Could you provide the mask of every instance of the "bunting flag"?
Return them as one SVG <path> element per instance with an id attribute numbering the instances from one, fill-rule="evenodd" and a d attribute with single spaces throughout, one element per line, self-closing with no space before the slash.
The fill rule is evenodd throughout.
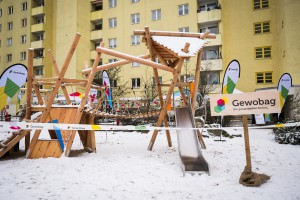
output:
<path id="1" fill-rule="evenodd" d="M 236 60 L 232 60 L 227 67 L 227 68 L 224 74 L 223 81 L 222 90 L 222 94 L 232 94 L 236 86 L 238 80 L 240 76 L 240 65 L 238 61 Z"/>
<path id="2" fill-rule="evenodd" d="M 107 71 L 103 71 L 103 86 L 107 87 L 106 88 L 106 91 L 105 92 L 110 108 L 113 108 L 112 97 L 112 89 L 110 88 L 110 84 L 109 77 Z"/>
<path id="3" fill-rule="evenodd" d="M 0 110 L 2 110 L 10 101 L 19 91 L 20 89 L 25 83 L 27 79 L 27 67 L 22 64 L 16 64 L 9 67 L 1 74 L 0 79 Z"/>
<path id="4" fill-rule="evenodd" d="M 290 74 L 288 73 L 284 73 L 279 80 L 277 89 L 279 93 L 280 98 L 280 102 L 281 110 L 283 107 L 285 102 L 288 95 L 289 91 L 292 86 L 292 78 Z"/>

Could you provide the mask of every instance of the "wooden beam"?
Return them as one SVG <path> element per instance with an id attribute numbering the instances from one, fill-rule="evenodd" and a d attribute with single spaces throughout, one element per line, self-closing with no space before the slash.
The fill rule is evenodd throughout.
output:
<path id="1" fill-rule="evenodd" d="M 203 37 L 204 34 L 200 33 L 195 33 L 187 32 L 189 33 L 180 32 L 176 32 L 158 31 L 153 31 L 153 30 L 149 32 L 150 36 L 166 36 L 183 37 L 190 37 L 199 38 Z M 145 30 L 136 30 L 132 33 L 134 33 L 134 35 L 145 35 Z M 211 39 L 215 39 L 216 37 L 216 35 L 214 34 L 207 34 L 205 38 Z"/>
<path id="2" fill-rule="evenodd" d="M 201 65 L 202 51 L 203 53 L 202 49 L 198 52 L 197 59 L 195 74 L 194 86 L 193 97 L 191 98 L 192 100 L 192 112 L 193 116 L 195 115 L 196 103 L 198 102 L 196 102 L 198 90 L 198 86 L 200 81 Z"/>
<path id="3" fill-rule="evenodd" d="M 33 72 L 33 64 L 34 50 L 33 48 L 29 48 L 28 51 L 28 65 L 27 72 L 27 83 L 26 104 L 26 108 L 25 119 L 30 120 L 31 120 L 31 115 L 32 97 L 32 90 Z M 29 147 L 30 141 L 30 130 L 27 135 L 26 133 L 25 140 L 25 150 L 26 152 Z"/>
<path id="4" fill-rule="evenodd" d="M 97 46 L 96 51 L 109 55 L 125 59 L 130 60 L 133 62 L 137 62 L 142 64 L 147 65 L 151 67 L 174 73 L 175 70 L 174 69 L 164 65 L 151 61 L 140 58 L 127 54 L 122 53 L 115 51 L 102 47 L 98 47 Z M 102 66 L 98 67 L 98 71 L 103 70 Z"/>
<path id="5" fill-rule="evenodd" d="M 96 70 L 101 57 L 101 53 L 99 52 L 97 52 L 97 54 L 93 64 L 93 67 L 88 78 L 88 80 L 80 105 L 77 110 L 76 114 L 72 123 L 74 124 L 78 124 L 80 121 L 84 108 L 87 99 L 89 95 L 90 89 L 92 85 L 93 80 L 96 73 Z M 65 152 L 65 156 L 69 156 L 70 151 L 75 137 L 76 131 L 71 131 L 71 135 L 68 141 Z M 103 45 L 103 44 L 104 43 L 100 44 Z"/>
<path id="6" fill-rule="evenodd" d="M 101 71 L 116 67 L 123 65 L 125 65 L 133 62 L 134 61 L 126 60 L 119 60 L 121 61 L 117 61 L 112 63 L 105 64 L 100 66 L 98 66 L 96 71 Z M 93 68 L 88 68 L 90 69 L 84 69 L 82 72 L 83 75 L 89 74 L 92 69 Z M 146 55 L 136 56 L 139 58 L 147 59 L 151 57 L 150 56 L 149 54 Z M 101 68 L 101 69 L 98 68 L 102 67 Z"/>

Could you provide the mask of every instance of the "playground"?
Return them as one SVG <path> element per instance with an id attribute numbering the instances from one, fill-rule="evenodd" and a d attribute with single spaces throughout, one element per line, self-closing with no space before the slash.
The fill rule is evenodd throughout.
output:
<path id="1" fill-rule="evenodd" d="M 97 152 L 88 154 L 82 151 L 82 145 L 78 136 L 74 140 L 73 146 L 74 154 L 69 157 L 41 159 L 24 159 L 24 156 L 1 160 L 0 168 L 1 175 L 0 186 L 0 193 L 8 199 L 19 199 L 21 195 L 23 199 L 110 199 L 171 199 L 175 200 L 184 199 L 210 199 L 214 200 L 225 199 L 269 199 L 278 200 L 285 199 L 296 200 L 300 198 L 299 190 L 300 180 L 300 174 L 299 145 L 284 145 L 276 143 L 270 130 L 256 130 L 250 129 L 250 138 L 252 143 L 253 169 L 258 172 L 267 173 L 271 178 L 267 183 L 255 188 L 251 187 L 245 187 L 238 183 L 238 178 L 245 164 L 243 138 L 238 136 L 232 139 L 224 138 L 227 142 L 216 142 L 217 137 L 204 138 L 208 149 L 203 151 L 203 155 L 210 165 L 210 177 L 206 174 L 197 175 L 187 174 L 183 177 L 180 165 L 177 146 L 176 133 L 171 131 L 173 146 L 167 148 L 165 134 L 159 133 L 156 145 L 152 152 L 145 149 L 152 134 L 143 134 L 135 132 L 114 132 L 108 131 L 106 140 L 106 132 L 96 133 Z M 229 134 L 242 134 L 242 130 L 231 130 Z M 24 151 L 24 144 L 20 148 Z"/>
<path id="2" fill-rule="evenodd" d="M 194 87 L 190 86 L 190 100 L 186 98 L 183 88 L 190 85 L 179 80 L 184 60 L 196 57 L 197 61 L 193 84 L 198 85 L 200 80 L 201 52 L 208 39 L 214 39 L 215 35 L 206 32 L 200 34 L 152 31 L 147 27 L 143 30 L 135 30 L 134 34 L 141 35 L 149 51 L 148 55 L 135 56 L 105 48 L 103 43 L 96 48 L 97 54 L 92 66 L 85 66 L 81 74 L 87 79 L 77 79 L 64 77 L 81 36 L 77 32 L 61 68 L 57 64 L 54 55 L 50 49 L 47 54 L 52 62 L 56 77 L 36 78 L 32 73 L 33 49 L 28 49 L 28 71 L 26 89 L 26 113 L 23 121 L 1 123 L 2 128 L 9 131 L 1 136 L 10 135 L 5 139 L 1 139 L 0 148 L 1 165 L 0 170 L 2 175 L 0 192 L 10 199 L 15 199 L 21 195 L 26 199 L 56 199 L 60 198 L 93 199 L 103 198 L 108 199 L 235 199 L 300 199 L 296 189 L 300 182 L 300 161 L 296 158 L 300 146 L 280 145 L 275 142 L 272 130 L 276 125 L 260 129 L 248 128 L 247 114 L 280 113 L 286 99 L 288 91 L 292 84 L 289 74 L 283 74 L 289 82 L 279 84 L 284 91 L 276 90 L 257 93 L 232 94 L 240 75 L 240 66 L 238 60 L 233 60 L 227 67 L 223 81 L 222 94 L 209 96 L 212 100 L 211 106 L 212 116 L 238 115 L 243 123 L 243 127 L 231 127 L 226 130 L 234 138 L 224 138 L 225 142 L 216 142 L 216 138 L 206 129 L 200 129 L 194 120 L 197 94 Z M 108 112 L 114 109 L 104 109 L 102 103 L 105 101 L 112 104 L 110 83 L 103 77 L 103 86 L 94 85 L 93 80 L 96 73 L 126 64 L 136 62 L 152 67 L 160 108 L 153 110 L 149 108 L 143 111 L 139 109 L 140 103 L 124 103 L 124 109 L 117 112 Z M 154 125 L 116 126 L 95 123 L 95 118 L 100 116 L 114 119 L 127 118 L 131 119 L 157 117 Z M 171 100 L 176 87 L 183 102 L 174 111 L 176 127 L 169 127 L 167 113 L 171 109 Z M 2 87 L 7 101 L 2 100 L 4 106 L 22 85 L 14 85 L 7 74 L 10 85 L 14 86 L 13 94 L 7 84 Z M 162 70 L 171 74 L 172 78 L 169 84 L 160 84 L 157 70 Z M 113 63 L 97 66 L 103 53 L 121 59 Z M 239 101 L 244 107 L 245 98 L 250 102 L 254 102 L 252 107 L 232 108 L 230 101 Z M 84 93 L 69 93 L 68 86 L 83 87 Z M 271 102 L 267 99 L 272 97 L 272 105 L 265 104 L 259 111 L 252 112 L 248 110 L 258 110 L 256 106 L 262 102 Z M 81 96 L 79 101 L 74 105 L 69 96 Z M 59 90 L 64 94 L 63 104 L 57 99 Z M 138 113 L 126 112 L 127 107 L 133 108 L 137 106 Z M 50 86 L 50 90 L 44 93 L 39 86 Z M 10 155 L 19 144 L 21 151 Z M 163 95 L 161 87 L 167 87 L 167 93 Z M 37 100 L 37 105 L 32 102 L 33 94 Z M 241 187 L 240 183 L 252 187 Z M 98 91 L 102 92 L 100 96 L 96 95 Z M 288 126 L 297 126 L 296 122 Z M 261 185 L 261 188 L 251 188 Z M 258 96 L 259 100 L 252 98 Z"/>

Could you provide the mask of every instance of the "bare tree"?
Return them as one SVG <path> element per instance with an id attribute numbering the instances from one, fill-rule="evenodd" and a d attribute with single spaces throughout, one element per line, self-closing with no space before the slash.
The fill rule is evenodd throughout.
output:
<path id="1" fill-rule="evenodd" d="M 131 88 L 127 86 L 128 82 L 123 83 L 125 84 L 119 85 L 119 84 L 122 77 L 120 76 L 121 68 L 122 67 L 117 67 L 109 69 L 107 71 L 109 78 L 110 84 L 113 89 L 112 90 L 114 99 L 116 97 L 122 97 L 131 92 Z M 102 71 L 98 72 L 97 72 L 94 78 L 93 83 L 97 85 L 103 85 L 103 82 Z"/>

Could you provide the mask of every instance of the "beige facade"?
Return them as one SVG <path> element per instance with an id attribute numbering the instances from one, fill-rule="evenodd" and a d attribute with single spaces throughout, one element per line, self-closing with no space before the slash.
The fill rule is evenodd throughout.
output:
<path id="1" fill-rule="evenodd" d="M 295 15 L 300 8 L 300 0 L 250 0 L 246 1 L 226 0 L 219 0 L 219 5 L 216 0 L 92 0 L 54 0 L 50 1 L 36 0 L 1 0 L 0 5 L 1 12 L 0 23 L 1 28 L 0 37 L 0 63 L 1 71 L 15 63 L 27 64 L 27 57 L 23 61 L 20 55 L 30 47 L 35 49 L 34 72 L 37 76 L 49 77 L 55 75 L 47 53 L 50 48 L 55 55 L 59 67 L 62 66 L 65 58 L 76 32 L 81 33 L 81 38 L 68 70 L 66 76 L 79 78 L 87 60 L 90 67 L 95 57 L 95 47 L 102 42 L 111 49 L 133 55 L 143 55 L 149 53 L 141 38 L 133 36 L 133 31 L 148 26 L 152 30 L 202 32 L 208 29 L 217 36 L 215 40 L 211 40 L 204 49 L 202 67 L 207 69 L 201 75 L 208 77 L 212 85 L 221 86 L 223 74 L 227 66 L 232 59 L 238 59 L 241 65 L 241 76 L 236 88 L 247 93 L 261 88 L 276 87 L 279 77 L 286 72 L 291 73 L 294 84 L 300 85 L 300 27 L 299 18 Z M 132 88 L 132 93 L 127 97 L 143 96 L 145 82 L 150 85 L 152 81 L 152 68 L 134 63 L 122 67 L 121 81 L 116 84 L 120 86 L 127 82 L 127 86 Z M 182 74 L 187 75 L 195 68 L 196 60 L 192 59 L 184 65 Z M 162 82 L 166 83 L 171 77 L 164 72 L 159 72 Z M 103 54 L 102 63 L 112 62 L 115 58 Z M 20 38 L 26 34 L 26 41 L 23 45 Z M 8 30 L 9 22 L 13 22 L 13 30 Z M 26 27 L 21 25 L 23 19 L 27 19 Z M 215 87 L 214 92 L 220 92 L 220 87 Z M 12 44 L 8 45 L 8 38 L 12 38 Z M 14 13 L 8 14 L 11 5 Z M 27 7 L 22 9 L 25 2 Z"/>

